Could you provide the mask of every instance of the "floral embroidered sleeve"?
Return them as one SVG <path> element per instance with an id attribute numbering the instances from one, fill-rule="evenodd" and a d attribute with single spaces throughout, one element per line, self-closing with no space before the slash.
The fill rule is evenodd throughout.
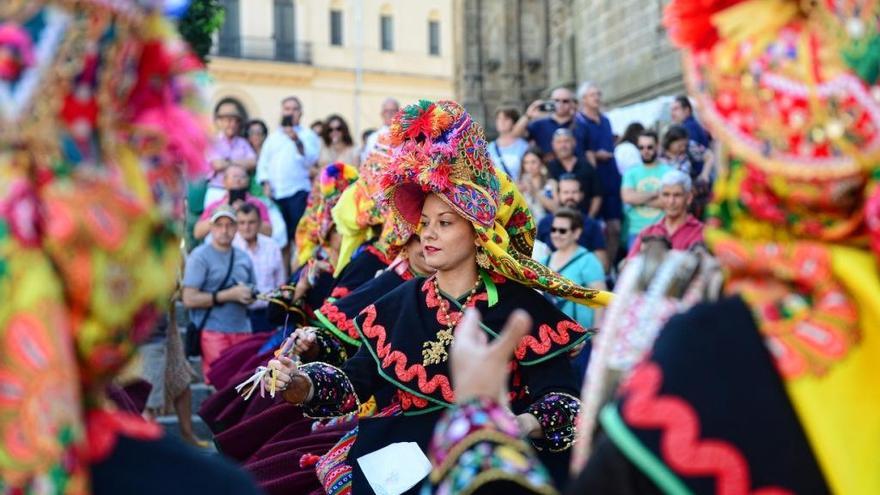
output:
<path id="1" fill-rule="evenodd" d="M 575 436 L 575 423 L 580 407 L 580 400 L 570 395 L 562 393 L 548 393 L 529 406 L 525 412 L 532 414 L 536 417 L 543 430 L 543 438 L 532 439 L 534 447 L 540 450 L 548 450 L 552 452 L 559 452 L 569 449 L 574 442 Z"/>
<path id="2" fill-rule="evenodd" d="M 357 410 L 360 404 L 353 385 L 344 372 L 338 368 L 329 364 L 321 362 L 314 362 L 300 366 L 300 371 L 308 375 L 312 383 L 313 390 L 311 399 L 303 405 L 305 415 L 314 418 L 321 418 L 341 416 Z"/>
<path id="3" fill-rule="evenodd" d="M 529 445 L 520 438 L 516 421 L 509 411 L 488 399 L 476 399 L 457 406 L 445 414 L 436 426 L 430 452 L 433 468 L 427 482 L 423 487 L 422 494 L 477 493 L 503 484 L 505 488 L 516 486 L 519 490 L 504 490 L 508 493 L 530 493 L 551 495 L 556 493 L 550 476 Z"/>
<path id="4" fill-rule="evenodd" d="M 335 366 L 341 366 L 348 358 L 348 353 L 344 345 L 333 335 L 328 332 L 322 331 L 316 332 L 316 342 L 319 349 L 319 354 L 311 361 L 317 361 L 329 364 Z"/>
<path id="5" fill-rule="evenodd" d="M 301 371 L 308 375 L 312 382 L 313 388 L 312 399 L 303 405 L 305 414 L 314 418 L 336 417 L 357 411 L 360 404 L 367 401 L 376 392 L 376 388 L 384 383 L 378 374 L 375 363 L 367 350 L 362 348 L 338 368 L 325 362 L 314 362 L 306 364 L 300 367 Z"/>

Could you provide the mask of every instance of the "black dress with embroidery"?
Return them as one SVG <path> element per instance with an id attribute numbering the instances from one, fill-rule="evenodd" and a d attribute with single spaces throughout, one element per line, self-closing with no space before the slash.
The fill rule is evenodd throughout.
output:
<path id="1" fill-rule="evenodd" d="M 698 306 L 668 321 L 648 358 L 636 367 L 620 389 L 618 399 L 604 408 L 600 415 L 601 432 L 586 468 L 566 489 L 566 494 L 609 493 L 625 495 L 675 493 L 775 493 L 822 494 L 831 493 L 768 351 L 746 304 L 739 298 L 733 298 Z M 503 493 L 507 495 L 547 493 L 546 487 L 526 482 L 542 472 L 533 463 L 518 463 L 531 468 L 518 472 L 505 464 L 497 452 L 499 443 L 516 445 L 517 437 L 494 434 L 488 441 L 486 431 L 497 427 L 471 422 L 467 437 L 450 439 L 454 434 L 447 428 L 438 430 L 434 442 L 445 450 L 456 452 L 436 468 L 424 493 L 441 491 L 440 487 L 454 485 L 458 491 L 485 494 Z M 477 475 L 500 466 L 517 484 L 493 482 Z M 456 418 L 472 411 L 475 405 L 468 405 L 462 412 L 455 411 Z M 475 453 L 488 451 L 495 461 Z M 482 411 L 488 411 L 490 406 L 480 405 Z M 522 455 L 535 459 L 528 451 Z"/>
<path id="2" fill-rule="evenodd" d="M 314 382 L 314 396 L 304 407 L 307 414 L 316 417 L 339 416 L 355 410 L 360 402 L 374 395 L 379 409 L 398 408 L 402 411 L 392 416 L 364 418 L 360 421 L 359 432 L 348 458 L 354 459 L 395 442 L 416 442 L 426 451 L 435 424 L 443 411 L 453 406 L 454 398 L 446 360 L 424 365 L 423 344 L 436 340 L 438 332 L 447 328 L 443 313 L 456 322 L 461 316 L 462 302 L 436 292 L 431 279 L 418 278 L 405 283 L 365 309 L 354 322 L 364 344 L 340 369 L 321 362 L 306 364 L 301 368 Z M 483 284 L 471 301 L 482 314 L 482 327 L 492 340 L 515 308 L 524 308 L 534 319 L 533 332 L 522 340 L 511 363 L 510 395 L 513 413 L 534 413 L 543 428 L 544 437 L 533 441 L 551 472 L 555 468 L 560 478 L 564 477 L 568 459 L 568 450 L 574 438 L 574 423 L 579 407 L 574 372 L 568 358 L 568 350 L 588 339 L 588 332 L 559 311 L 536 291 L 502 278 L 494 278 L 482 273 Z M 352 485 L 355 493 L 370 493 L 369 485 L 355 462 Z M 442 304 L 447 311 L 437 310 Z"/>
<path id="3" fill-rule="evenodd" d="M 366 307 L 393 290 L 404 282 L 410 280 L 414 277 L 406 261 L 402 261 L 391 266 L 377 277 L 365 283 L 344 297 L 338 298 L 328 298 L 320 308 L 314 312 L 315 319 L 320 328 L 336 339 L 338 343 L 333 345 L 341 345 L 347 353 L 346 357 L 353 356 L 361 344 L 360 336 L 354 322 L 358 314 Z"/>

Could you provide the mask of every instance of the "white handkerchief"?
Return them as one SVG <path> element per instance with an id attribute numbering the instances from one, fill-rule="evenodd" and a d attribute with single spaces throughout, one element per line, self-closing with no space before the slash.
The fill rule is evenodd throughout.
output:
<path id="1" fill-rule="evenodd" d="M 429 474 L 432 466 L 429 460 L 415 442 L 397 442 L 360 457 L 357 460 L 366 478 L 376 495 L 399 495 L 413 487 Z"/>

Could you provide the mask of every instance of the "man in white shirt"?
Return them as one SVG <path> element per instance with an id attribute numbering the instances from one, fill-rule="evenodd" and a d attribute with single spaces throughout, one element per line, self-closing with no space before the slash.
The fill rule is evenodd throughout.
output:
<path id="1" fill-rule="evenodd" d="M 369 135 L 364 145 L 361 157 L 361 163 L 365 162 L 368 156 L 373 150 L 380 136 L 389 131 L 389 127 L 393 118 L 399 110 L 399 102 L 393 98 L 387 98 L 382 104 L 381 114 L 383 121 L 383 126 Z"/>
<path id="2" fill-rule="evenodd" d="M 257 165 L 256 179 L 262 186 L 267 197 L 273 198 L 280 209 L 287 228 L 289 240 L 293 238 L 298 223 L 305 209 L 308 195 L 311 188 L 311 180 L 317 172 L 315 168 L 321 148 L 320 139 L 312 130 L 300 124 L 303 113 L 301 101 L 294 95 L 282 100 L 281 112 L 282 116 L 281 126 L 273 131 L 264 142 Z"/>

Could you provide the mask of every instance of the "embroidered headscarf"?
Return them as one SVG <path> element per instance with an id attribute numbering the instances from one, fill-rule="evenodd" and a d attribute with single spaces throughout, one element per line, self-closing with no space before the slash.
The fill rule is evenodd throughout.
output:
<path id="1" fill-rule="evenodd" d="M 0 7 L 0 49 L 13 54 L 0 68 L 0 90 L 5 96 L 0 115 L 0 312 L 0 477 L 4 492 L 78 494 L 89 493 L 89 466 L 112 452 L 118 433 L 144 438 L 162 434 L 157 425 L 107 409 L 103 388 L 135 352 L 137 343 L 149 335 L 174 288 L 179 261 L 179 220 L 183 214 L 184 168 L 192 178 L 203 175 L 208 122 L 198 114 L 204 111 L 194 73 L 200 66 L 162 14 L 134 2 L 81 1 L 5 2 Z"/>
<path id="2" fill-rule="evenodd" d="M 880 493 L 880 474 L 874 462 L 880 455 L 880 375 L 880 280 L 877 263 L 880 252 L 880 192 L 877 187 L 880 160 L 880 3 L 874 0 L 800 2 L 792 0 L 711 1 L 675 0 L 667 8 L 665 21 L 673 41 L 683 49 L 687 83 L 702 118 L 722 144 L 721 155 L 726 164 L 716 185 L 707 240 L 727 273 L 726 291 L 741 295 L 750 306 L 826 478 L 836 493 Z"/>
<path id="3" fill-rule="evenodd" d="M 305 265 L 325 241 L 333 222 L 331 211 L 345 190 L 359 178 L 358 169 L 353 166 L 339 162 L 335 162 L 328 165 L 322 170 L 309 195 L 306 211 L 297 226 L 295 237 L 295 243 L 297 247 L 297 262 L 300 266 Z"/>
<path id="4" fill-rule="evenodd" d="M 459 104 L 451 101 L 433 102 L 423 100 L 402 109 L 394 119 L 390 128 L 394 154 L 381 180 L 386 202 L 403 236 L 417 232 L 424 198 L 427 194 L 434 193 L 473 225 L 482 252 L 478 256 L 481 266 L 504 277 L 573 301 L 593 306 L 605 306 L 608 301 L 609 293 L 579 286 L 530 258 L 536 228 L 534 220 L 522 195 L 507 175 L 498 173 L 487 155 L 483 130 Z"/>
<path id="5" fill-rule="evenodd" d="M 364 242 L 375 238 L 374 246 L 388 258 L 392 260 L 409 239 L 399 236 L 381 199 L 381 190 L 379 184 L 381 174 L 388 165 L 392 150 L 389 136 L 385 134 L 379 136 L 373 149 L 359 169 L 360 179 L 344 193 L 332 211 L 333 219 L 337 229 L 342 238 L 339 257 L 334 276 L 338 276 L 347 265 L 356 251 Z"/>

